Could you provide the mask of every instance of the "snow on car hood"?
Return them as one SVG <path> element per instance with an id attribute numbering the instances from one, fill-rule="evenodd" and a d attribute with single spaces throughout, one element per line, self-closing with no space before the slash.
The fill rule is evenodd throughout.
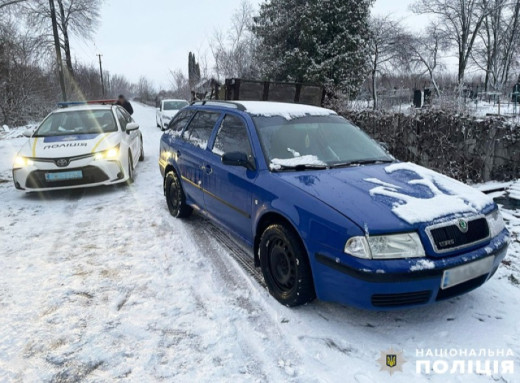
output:
<path id="1" fill-rule="evenodd" d="M 52 158 L 69 157 L 102 151 L 116 146 L 120 140 L 117 132 L 111 133 L 70 135 L 42 137 L 32 137 L 26 142 L 18 154 L 26 157 L 45 158 Z"/>
<path id="2" fill-rule="evenodd" d="M 284 180 L 313 196 L 340 212 L 373 234 L 414 230 L 422 224 L 458 216 L 467 216 L 479 213 L 494 206 L 492 199 L 475 189 L 462 183 L 420 166 L 409 163 L 388 164 L 299 172 L 284 172 L 276 173 Z"/>

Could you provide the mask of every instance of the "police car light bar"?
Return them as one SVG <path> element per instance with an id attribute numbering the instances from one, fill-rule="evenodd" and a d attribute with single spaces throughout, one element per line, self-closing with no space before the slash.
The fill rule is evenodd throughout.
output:
<path id="1" fill-rule="evenodd" d="M 98 100 L 80 101 L 60 102 L 56 105 L 61 108 L 66 108 L 70 106 L 89 105 L 97 104 L 104 105 L 111 105 L 116 103 L 118 99 L 109 99 L 105 100 Z"/>

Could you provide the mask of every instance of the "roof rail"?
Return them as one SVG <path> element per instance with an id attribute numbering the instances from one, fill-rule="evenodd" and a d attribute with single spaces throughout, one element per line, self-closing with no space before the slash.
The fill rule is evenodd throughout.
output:
<path id="1" fill-rule="evenodd" d="M 102 105 L 111 105 L 116 103 L 118 101 L 115 99 L 108 99 L 104 100 L 96 100 L 82 101 L 78 101 L 58 102 L 57 104 L 59 108 L 66 108 L 70 106 L 91 105 L 97 104 Z"/>
<path id="2" fill-rule="evenodd" d="M 213 100 L 204 100 L 202 101 L 195 101 L 190 104 L 190 105 L 211 106 L 215 106 L 226 107 L 240 110 L 241 111 L 245 111 L 246 109 L 243 105 L 238 102 L 231 101 Z"/>

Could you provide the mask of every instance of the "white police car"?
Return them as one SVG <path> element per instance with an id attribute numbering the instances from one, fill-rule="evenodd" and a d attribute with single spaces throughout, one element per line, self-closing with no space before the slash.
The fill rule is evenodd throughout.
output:
<path id="1" fill-rule="evenodd" d="M 49 114 L 34 132 L 28 130 L 23 134 L 30 138 L 23 146 L 14 160 L 13 169 L 13 179 L 16 189 L 28 191 L 38 191 L 87 187 L 127 182 L 132 183 L 137 162 L 144 160 L 143 141 L 139 126 L 122 107 L 113 105 L 113 100 L 100 101 L 59 103 L 60 108 Z"/>

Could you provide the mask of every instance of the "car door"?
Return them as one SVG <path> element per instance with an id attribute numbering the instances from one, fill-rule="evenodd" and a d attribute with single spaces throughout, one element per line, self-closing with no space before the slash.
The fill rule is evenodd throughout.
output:
<path id="1" fill-rule="evenodd" d="M 226 226 L 245 240 L 251 243 L 252 233 L 251 217 L 252 207 L 252 189 L 257 174 L 256 170 L 249 170 L 244 167 L 231 166 L 222 164 L 222 154 L 230 152 L 242 152 L 246 153 L 250 162 L 254 165 L 255 161 L 246 122 L 240 116 L 227 113 L 221 122 L 210 152 L 204 165 L 204 178 L 203 182 L 205 193 L 205 204 L 207 212 L 216 220 Z"/>
<path id="2" fill-rule="evenodd" d="M 210 153 L 207 149 L 207 145 L 212 133 L 214 127 L 221 116 L 221 112 L 202 111 L 198 111 L 191 120 L 182 133 L 177 148 L 177 162 L 181 175 L 182 184 L 189 203 L 196 205 L 200 209 L 204 209 L 203 186 L 203 166 L 205 159 Z"/>

